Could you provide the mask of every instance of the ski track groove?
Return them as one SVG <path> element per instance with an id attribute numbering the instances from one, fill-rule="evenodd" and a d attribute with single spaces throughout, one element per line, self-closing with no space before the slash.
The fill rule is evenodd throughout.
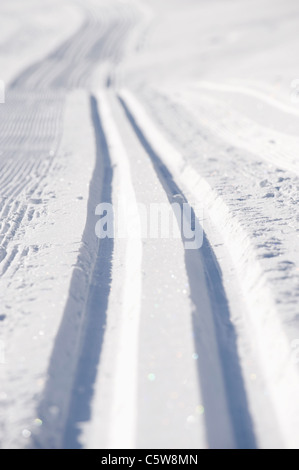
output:
<path id="1" fill-rule="evenodd" d="M 220 422 L 223 412 L 221 406 L 227 406 L 230 410 L 230 422 L 227 426 L 227 435 L 231 425 L 235 441 L 226 445 L 244 448 L 255 448 L 256 444 L 242 376 L 242 372 L 238 363 L 238 355 L 234 328 L 229 317 L 229 310 L 221 278 L 221 270 L 205 233 L 204 232 L 203 246 L 197 250 L 191 250 L 185 249 L 185 259 L 191 291 L 191 297 L 195 306 L 193 314 L 193 330 L 195 345 L 195 350 L 199 352 L 198 373 L 204 399 L 208 446 L 215 448 L 221 448 L 225 442 L 223 429 L 219 436 L 215 431 L 214 424 L 217 415 Z M 161 185 L 171 203 L 175 202 L 178 194 L 180 194 L 185 204 L 189 204 L 183 192 L 167 167 L 153 149 L 151 142 L 147 139 L 124 101 L 120 95 L 119 101 L 129 122 L 151 161 Z M 213 402 L 214 379 L 219 373 L 219 381 L 224 385 L 223 397 L 216 396 Z M 206 312 L 206 316 L 212 315 L 211 319 L 202 317 L 201 309 L 205 296 L 205 289 L 209 292 L 207 301 L 210 305 Z M 206 363 L 207 357 L 211 354 L 210 347 L 214 356 L 209 368 Z M 205 348 L 205 337 L 209 337 L 209 353 Z M 192 209 L 193 217 L 198 225 L 197 217 Z M 223 398 L 225 405 L 218 405 Z M 214 364 L 220 365 L 219 372 Z M 203 281 L 202 270 L 205 274 Z M 215 344 L 215 349 L 210 345 Z M 210 374 L 213 367 L 214 373 Z"/>

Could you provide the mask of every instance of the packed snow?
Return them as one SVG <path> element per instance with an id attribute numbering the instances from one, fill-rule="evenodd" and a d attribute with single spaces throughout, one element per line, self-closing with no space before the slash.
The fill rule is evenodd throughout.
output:
<path id="1" fill-rule="evenodd" d="M 0 15 L 0 448 L 194 449 L 217 448 L 299 448 L 299 155 L 299 70 L 297 66 L 299 7 L 297 0 L 112 0 L 1 0 Z M 145 237 L 138 216 L 141 206 L 150 210 L 156 203 L 171 210 L 175 203 L 189 207 L 203 237 L 199 248 L 189 249 L 181 237 Z M 122 229 L 134 226 L 133 236 L 98 239 L 96 230 L 102 203 L 111 204 Z"/>

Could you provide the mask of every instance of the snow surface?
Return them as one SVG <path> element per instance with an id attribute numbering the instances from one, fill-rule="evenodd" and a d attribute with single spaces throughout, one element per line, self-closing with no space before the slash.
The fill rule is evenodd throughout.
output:
<path id="1" fill-rule="evenodd" d="M 0 105 L 0 444 L 2 448 L 242 448 L 299 448 L 299 249 L 298 245 L 299 159 L 299 101 L 297 96 L 299 3 L 295 0 L 100 0 L 72 1 L 2 0 L 0 8 L 0 78 L 5 84 L 5 103 Z M 138 204 L 169 204 L 179 200 L 189 204 L 205 233 L 200 250 L 187 250 L 181 239 L 144 239 L 137 218 Z M 130 207 L 129 218 L 120 218 L 122 225 L 136 224 L 134 237 L 98 240 L 95 230 L 99 217 L 96 208 L 100 202 L 113 203 L 116 218 L 122 214 L 121 206 Z"/>

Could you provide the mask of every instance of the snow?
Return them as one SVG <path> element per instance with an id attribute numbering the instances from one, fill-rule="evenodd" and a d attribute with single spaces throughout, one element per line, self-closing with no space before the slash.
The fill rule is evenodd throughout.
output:
<path id="1" fill-rule="evenodd" d="M 0 7 L 0 427 L 1 448 L 255 448 L 299 448 L 298 306 L 299 302 L 298 194 L 299 188 L 297 65 L 299 6 L 295 0 L 163 0 L 103 0 L 71 1 L 3 0 Z M 181 239 L 145 238 L 136 216 L 141 203 L 149 211 L 152 203 L 168 206 L 177 201 L 188 203 L 204 231 L 201 249 L 189 250 Z M 132 237 L 98 240 L 95 229 L 100 216 L 96 208 L 101 203 L 113 203 L 116 218 L 125 227 L 136 226 Z M 1 95 L 5 84 L 5 103 Z"/>
<path id="2" fill-rule="evenodd" d="M 41 5 L 38 0 L 32 0 L 24 2 L 17 0 L 4 0 L 1 5 L 0 50 L 0 61 L 1 79 L 7 84 L 17 76 L 24 69 L 42 59 L 52 51 L 56 49 L 59 44 L 74 34 L 80 27 L 84 18 L 80 6 L 76 4 L 72 3 L 47 0 Z"/>

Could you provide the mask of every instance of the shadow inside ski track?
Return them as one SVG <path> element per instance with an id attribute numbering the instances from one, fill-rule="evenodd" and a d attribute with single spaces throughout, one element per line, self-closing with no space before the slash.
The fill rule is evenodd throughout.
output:
<path id="1" fill-rule="evenodd" d="M 235 330 L 230 318 L 229 306 L 223 286 L 221 269 L 206 235 L 203 230 L 203 243 L 201 249 L 185 249 L 185 261 L 189 281 L 191 296 L 194 305 L 193 318 L 193 329 L 195 349 L 198 353 L 198 374 L 203 401 L 208 443 L 210 448 L 221 448 L 225 442 L 224 429 L 217 425 L 220 420 L 219 411 L 219 395 L 215 384 L 213 366 L 210 355 L 217 354 L 221 369 L 221 379 L 224 384 L 226 402 L 230 417 L 236 448 L 256 448 L 256 442 L 240 365 L 238 355 Z M 177 202 L 177 195 L 181 196 L 182 203 L 188 203 L 187 199 L 175 182 L 171 174 L 152 147 L 122 98 L 118 97 L 123 109 L 140 142 L 149 156 L 158 177 L 166 193 L 170 203 Z M 205 338 L 205 307 L 212 311 L 212 321 L 214 325 L 217 347 L 216 351 L 210 352 L 209 338 Z M 203 277 L 209 291 L 209 298 L 205 299 L 200 287 L 202 281 L 200 277 Z M 199 223 L 191 207 L 193 223 Z"/>
<path id="2" fill-rule="evenodd" d="M 39 409 L 39 415 L 43 421 L 42 430 L 34 437 L 34 446 L 38 448 L 81 448 L 79 423 L 90 421 L 91 411 L 90 405 L 93 394 L 93 389 L 101 354 L 106 322 L 106 314 L 111 284 L 112 257 L 114 246 L 113 238 L 106 238 L 99 241 L 96 237 L 95 230 L 96 219 L 94 214 L 96 205 L 103 201 L 112 203 L 112 181 L 113 171 L 110 160 L 108 147 L 98 112 L 96 99 L 91 97 L 91 114 L 95 131 L 96 147 L 96 163 L 90 187 L 87 219 L 77 263 L 71 282 L 68 298 L 59 331 L 56 338 L 48 372 L 48 380 Z M 90 273 L 85 269 L 89 266 Z"/>

